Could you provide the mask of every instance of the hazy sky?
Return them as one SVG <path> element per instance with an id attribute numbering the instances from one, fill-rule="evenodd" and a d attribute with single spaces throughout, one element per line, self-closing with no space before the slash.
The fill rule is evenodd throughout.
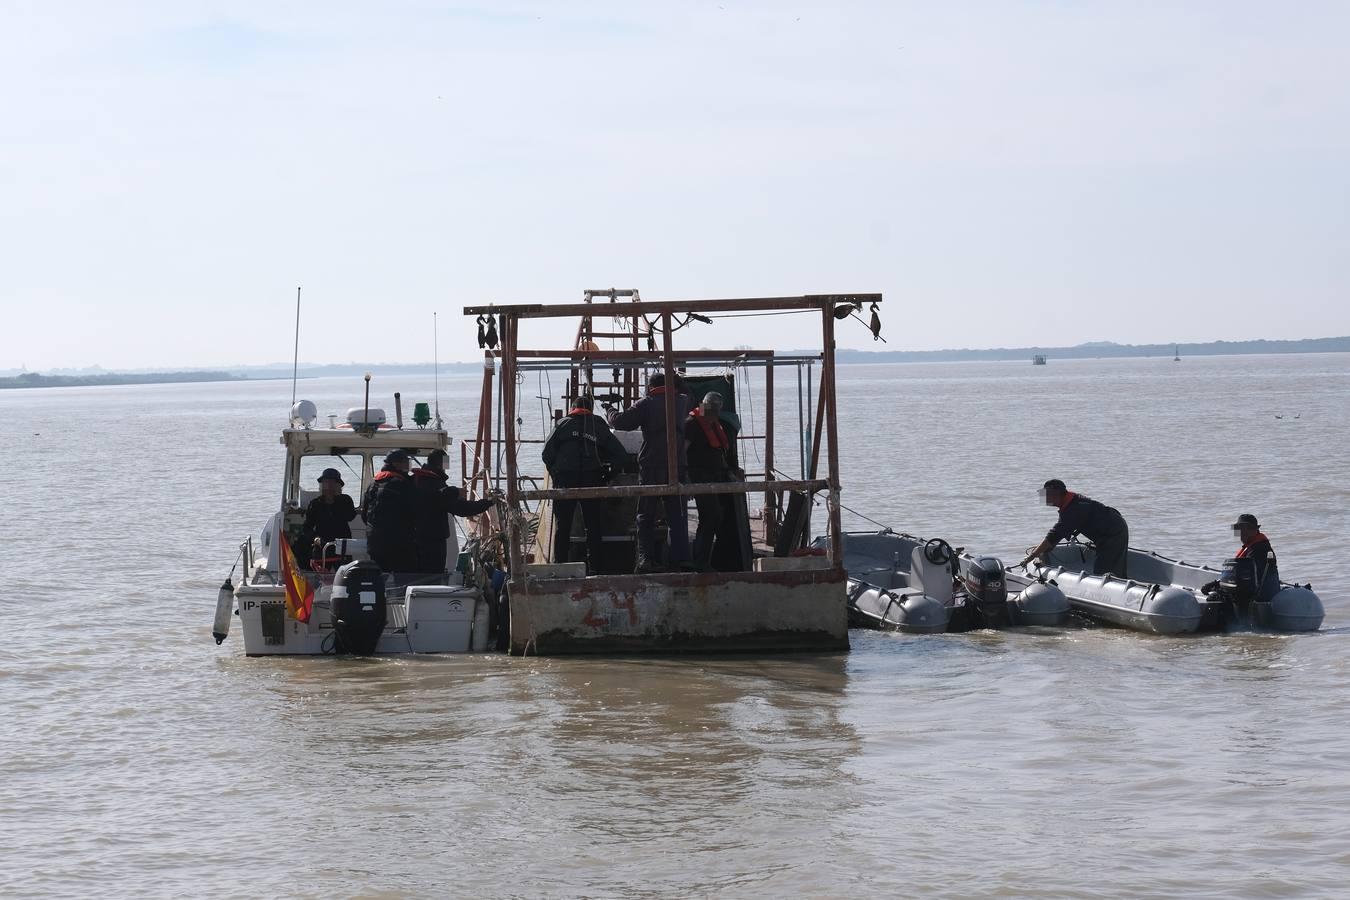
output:
<path id="1" fill-rule="evenodd" d="M 295 285 L 305 286 L 301 358 L 318 362 L 429 360 L 431 311 L 440 312 L 442 360 L 477 355 L 460 307 L 479 302 L 573 302 L 584 287 L 638 286 L 648 299 L 881 290 L 892 349 L 1350 335 L 1350 3 L 1213 2 L 757 3 L 539 3 L 335 2 L 125 3 L 0 0 L 0 367 L 216 365 L 290 360 Z M 694 344 L 802 346 L 799 320 L 742 320 L 740 328 L 690 334 Z M 875 347 L 861 327 L 847 327 L 840 345 Z"/>

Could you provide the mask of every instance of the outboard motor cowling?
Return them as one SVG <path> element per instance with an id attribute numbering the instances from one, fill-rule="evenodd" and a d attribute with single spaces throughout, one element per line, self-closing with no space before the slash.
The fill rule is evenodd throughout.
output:
<path id="1" fill-rule="evenodd" d="M 335 575 L 331 598 L 331 613 L 337 651 L 358 655 L 373 655 L 384 630 L 387 619 L 387 604 L 385 592 L 385 575 L 373 562 L 361 560 L 342 566 Z"/>
<path id="2" fill-rule="evenodd" d="M 974 559 L 967 567 L 964 578 L 964 585 L 970 601 L 986 628 L 1000 628 L 1011 624 L 1007 602 L 1008 596 L 1002 561 L 993 557 L 985 556 Z"/>
<path id="3" fill-rule="evenodd" d="M 1259 589 L 1256 578 L 1255 558 L 1233 558 L 1224 561 L 1219 580 L 1219 592 L 1227 599 L 1240 605 L 1245 605 L 1258 597 Z"/>

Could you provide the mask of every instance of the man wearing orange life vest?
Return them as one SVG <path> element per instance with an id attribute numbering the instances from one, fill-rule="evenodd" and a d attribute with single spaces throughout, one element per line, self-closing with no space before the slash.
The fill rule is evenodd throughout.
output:
<path id="1" fill-rule="evenodd" d="M 735 426 L 721 418 L 723 398 L 716 390 L 710 390 L 704 396 L 700 405 L 691 411 L 685 429 L 690 482 L 696 483 L 713 483 L 744 479 L 744 474 L 738 466 Z M 719 546 L 735 537 L 736 517 L 735 496 L 730 494 L 700 494 L 694 496 L 698 514 L 698 523 L 693 548 L 693 562 L 698 569 L 707 569 L 711 566 L 715 541 Z"/>
<path id="2" fill-rule="evenodd" d="M 1243 544 L 1236 553 L 1235 558 L 1239 559 L 1250 558 L 1254 560 L 1256 578 L 1255 583 L 1259 588 L 1267 584 L 1267 579 L 1272 579 L 1278 585 L 1278 572 L 1275 554 L 1268 538 L 1262 533 L 1256 515 L 1245 513 L 1240 515 L 1231 528 Z"/>

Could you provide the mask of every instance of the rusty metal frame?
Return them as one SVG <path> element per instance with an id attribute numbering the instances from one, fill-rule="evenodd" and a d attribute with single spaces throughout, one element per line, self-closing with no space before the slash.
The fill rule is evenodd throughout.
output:
<path id="1" fill-rule="evenodd" d="M 488 315 L 501 316 L 501 351 L 486 354 L 499 357 L 506 499 L 509 509 L 508 526 L 510 575 L 514 580 L 524 577 L 524 552 L 518 511 L 523 501 L 534 500 L 765 492 L 767 503 L 775 503 L 782 490 L 827 491 L 831 559 L 836 567 L 842 563 L 842 541 L 835 363 L 834 313 L 839 304 L 860 305 L 881 302 L 881 295 L 868 293 L 708 300 L 636 301 L 611 309 L 591 303 L 546 305 L 542 304 L 476 306 L 463 308 L 466 316 Z M 820 310 L 822 351 L 818 357 L 822 365 L 808 477 L 799 481 L 777 480 L 707 484 L 679 483 L 674 404 L 666 403 L 667 483 L 660 485 L 620 485 L 592 488 L 521 490 L 517 454 L 515 379 L 521 360 L 548 360 L 578 364 L 661 362 L 667 386 L 674 384 L 676 362 L 753 360 L 766 366 L 767 423 L 772 423 L 773 351 L 755 350 L 677 352 L 672 345 L 674 315 L 807 310 Z M 661 319 L 662 349 L 644 351 L 534 350 L 518 348 L 519 319 L 586 317 L 614 313 L 617 309 L 625 317 L 647 321 L 654 315 Z M 491 387 L 485 384 L 475 451 L 492 447 Z M 826 478 L 817 478 L 823 442 L 826 458 Z M 481 465 L 481 456 L 475 463 L 475 478 Z M 524 368 L 546 367 L 526 362 Z"/>

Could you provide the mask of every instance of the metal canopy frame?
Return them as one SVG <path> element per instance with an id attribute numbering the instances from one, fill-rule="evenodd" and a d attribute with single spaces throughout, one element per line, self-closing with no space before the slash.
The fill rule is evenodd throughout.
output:
<path id="1" fill-rule="evenodd" d="M 465 486 L 471 491 L 481 478 L 484 489 L 492 476 L 485 462 L 492 457 L 492 384 L 494 369 L 500 380 L 498 411 L 499 449 L 504 450 L 505 498 L 511 513 L 508 523 L 510 576 L 515 580 L 524 577 L 524 551 L 519 511 L 522 501 L 762 492 L 775 500 L 784 491 L 828 492 L 829 556 L 834 567 L 843 563 L 835 369 L 834 323 L 840 306 L 856 309 L 882 301 L 879 292 L 701 300 L 642 301 L 636 290 L 586 291 L 585 302 L 578 304 L 529 304 L 465 306 L 463 315 L 499 317 L 500 349 L 485 351 L 484 381 L 473 471 Z M 688 363 L 753 364 L 766 367 L 766 434 L 772 434 L 773 368 L 776 359 L 773 350 L 675 351 L 672 341 L 675 316 L 754 312 L 820 311 L 820 355 L 780 358 L 798 366 L 822 363 L 808 477 L 794 481 L 772 479 L 772 455 L 766 448 L 766 479 L 758 482 L 683 484 L 679 482 L 674 403 L 666 403 L 667 483 L 586 488 L 522 490 L 519 469 L 515 380 L 519 371 L 577 369 L 612 364 L 630 369 L 645 364 L 663 369 L 666 384 L 675 384 L 676 365 Z M 519 347 L 520 319 L 582 318 L 574 349 L 532 349 Z M 632 320 L 631 350 L 600 351 L 589 338 L 597 335 L 590 320 L 601 315 Z M 653 344 L 659 335 L 660 349 L 637 350 L 639 336 Z M 825 478 L 817 477 L 823 441 L 826 461 Z M 609 304 L 592 303 L 596 297 L 609 297 Z M 625 386 L 637 384 L 634 377 L 624 379 Z M 578 390 L 575 373 L 570 389 Z M 639 322 L 650 328 L 641 332 Z"/>

